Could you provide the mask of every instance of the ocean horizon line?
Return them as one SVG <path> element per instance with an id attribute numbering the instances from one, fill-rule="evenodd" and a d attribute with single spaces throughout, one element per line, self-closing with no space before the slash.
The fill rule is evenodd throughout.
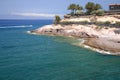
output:
<path id="1" fill-rule="evenodd" d="M 53 19 L 0 19 L 1 20 L 55 20 Z"/>

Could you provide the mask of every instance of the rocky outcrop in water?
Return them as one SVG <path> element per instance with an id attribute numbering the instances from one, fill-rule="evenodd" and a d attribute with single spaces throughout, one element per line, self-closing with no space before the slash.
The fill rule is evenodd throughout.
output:
<path id="1" fill-rule="evenodd" d="M 95 29 L 96 27 L 89 25 L 88 26 L 82 25 L 69 25 L 65 26 L 59 25 L 48 25 L 41 27 L 35 30 L 29 32 L 32 33 L 44 35 L 51 35 L 64 36 L 68 36 L 66 37 L 70 36 L 78 38 L 83 38 L 87 40 L 84 43 L 84 44 L 100 50 L 108 51 L 113 52 L 110 54 L 115 55 L 120 55 L 120 35 L 115 33 L 115 30 L 119 30 L 115 28 L 103 29 L 97 30 L 99 29 Z"/>

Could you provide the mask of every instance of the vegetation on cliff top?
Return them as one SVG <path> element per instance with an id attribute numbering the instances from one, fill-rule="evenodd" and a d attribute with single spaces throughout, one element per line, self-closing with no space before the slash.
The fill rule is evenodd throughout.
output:
<path id="1" fill-rule="evenodd" d="M 71 4 L 68 6 L 68 10 L 71 10 L 71 14 L 70 12 L 71 16 L 82 14 L 80 13 L 83 9 L 83 7 L 78 4 L 77 5 L 75 4 Z"/>
<path id="2" fill-rule="evenodd" d="M 91 2 L 88 2 L 85 6 L 85 8 L 84 8 L 78 4 L 71 4 L 68 6 L 68 10 L 72 10 L 71 11 L 70 15 L 73 16 L 86 15 L 93 15 L 102 16 L 104 13 L 103 9 L 102 11 L 102 6 L 100 4 Z M 85 12 L 83 12 L 84 9 Z"/>
<path id="3" fill-rule="evenodd" d="M 84 24 L 82 25 L 87 24 L 93 24 L 101 26 L 108 26 L 112 27 L 110 26 L 119 27 L 120 26 L 120 22 L 118 22 L 114 23 L 114 24 L 109 21 L 104 22 L 100 22 L 98 21 L 97 23 L 96 19 L 97 21 L 96 16 L 100 16 L 104 15 L 104 11 L 102 10 L 102 6 L 100 4 L 91 2 L 88 2 L 85 6 L 84 8 L 78 4 L 70 4 L 67 9 L 72 11 L 71 12 L 68 17 L 67 15 L 66 17 L 68 18 L 81 16 L 85 15 L 83 16 L 91 15 L 87 17 L 90 17 L 88 18 L 92 17 L 90 21 L 91 22 L 86 21 L 74 22 L 60 22 L 61 20 L 60 16 L 56 15 L 55 17 L 54 24 L 60 24 L 64 25 L 75 24 Z"/>
<path id="4" fill-rule="evenodd" d="M 54 24 L 59 24 L 60 20 L 61 20 L 60 16 L 56 15 L 55 17 Z"/>

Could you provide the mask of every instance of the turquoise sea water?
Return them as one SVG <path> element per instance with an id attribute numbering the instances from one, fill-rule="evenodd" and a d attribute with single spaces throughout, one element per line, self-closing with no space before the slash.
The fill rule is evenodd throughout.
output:
<path id="1" fill-rule="evenodd" d="M 77 43 L 77 40 L 76 40 L 69 38 L 62 37 L 44 36 L 27 34 L 26 31 L 35 29 L 41 26 L 52 23 L 52 20 L 0 20 L 0 80 L 120 80 L 120 57 L 118 56 L 103 55 L 98 53 L 78 46 L 72 45 L 73 43 Z"/>

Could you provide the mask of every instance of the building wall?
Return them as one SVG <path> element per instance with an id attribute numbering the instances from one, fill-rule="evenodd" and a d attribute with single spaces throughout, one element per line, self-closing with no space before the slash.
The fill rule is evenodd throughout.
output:
<path id="1" fill-rule="evenodd" d="M 109 5 L 109 10 L 120 10 L 120 5 Z"/>

